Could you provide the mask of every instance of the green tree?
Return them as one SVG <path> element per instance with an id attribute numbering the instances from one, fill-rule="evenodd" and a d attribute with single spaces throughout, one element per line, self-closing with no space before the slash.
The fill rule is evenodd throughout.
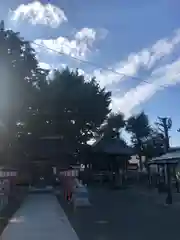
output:
<path id="1" fill-rule="evenodd" d="M 99 137 L 110 138 L 114 138 L 119 137 L 121 129 L 125 127 L 125 125 L 124 114 L 120 112 L 118 113 L 110 113 L 107 119 L 106 118 L 105 124 L 104 122 L 97 133 L 98 138 Z"/>
<path id="2" fill-rule="evenodd" d="M 5 30 L 3 21 L 1 22 L 0 37 L 0 70 L 1 74 L 0 85 L 0 119 L 1 123 L 5 129 L 6 133 L 3 140 L 7 148 L 15 141 L 17 140 L 18 130 L 19 132 L 17 123 L 25 120 L 30 112 L 31 107 L 34 101 L 34 95 L 37 89 L 37 85 L 41 78 L 46 76 L 47 72 L 44 71 L 38 67 L 38 62 L 36 58 L 35 53 L 31 46 L 29 42 L 20 37 L 19 33 L 16 33 L 11 30 Z M 6 149 L 6 152 L 10 152 L 10 151 Z"/>
<path id="3" fill-rule="evenodd" d="M 38 104 L 37 102 L 38 109 L 32 118 L 29 123 L 29 129 L 31 128 L 32 134 L 37 134 L 38 131 L 38 136 L 49 135 L 49 136 L 56 135 L 60 136 L 62 145 L 60 147 L 72 154 L 77 154 L 80 150 L 94 134 L 104 121 L 110 111 L 109 109 L 109 105 L 111 101 L 111 93 L 100 87 L 94 78 L 88 81 L 86 81 L 83 75 L 79 75 L 77 71 L 70 71 L 68 68 L 61 71 L 54 71 L 53 78 L 52 80 L 40 86 L 38 96 Z M 36 129 L 38 125 L 39 130 Z"/>
<path id="4" fill-rule="evenodd" d="M 164 137 L 164 148 L 166 152 L 167 152 L 170 146 L 169 139 L 170 138 L 169 135 L 169 131 L 172 127 L 172 122 L 171 118 L 165 117 L 158 117 L 158 121 L 155 123 L 158 128 L 158 131 L 162 133 Z"/>
<path id="5" fill-rule="evenodd" d="M 141 112 L 141 113 L 135 116 L 131 116 L 127 121 L 126 128 L 127 131 L 132 134 L 132 135 L 131 139 L 134 146 L 139 157 L 140 168 L 142 171 L 143 167 L 142 158 L 143 149 L 143 145 L 144 141 L 146 141 L 151 132 L 151 128 L 149 123 L 148 116 L 143 112 Z"/>
<path id="6" fill-rule="evenodd" d="M 143 155 L 147 158 L 145 159 L 150 159 L 154 157 L 157 157 L 161 155 L 165 152 L 164 145 L 164 136 L 163 134 L 159 132 L 154 129 L 153 129 L 151 133 L 150 133 L 148 137 L 143 143 Z"/>

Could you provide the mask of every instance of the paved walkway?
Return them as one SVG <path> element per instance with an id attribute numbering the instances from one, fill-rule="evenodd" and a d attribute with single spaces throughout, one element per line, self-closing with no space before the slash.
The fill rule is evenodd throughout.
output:
<path id="1" fill-rule="evenodd" d="M 24 203 L 11 220 L 0 238 L 0 240 L 15 240 L 13 239 L 22 240 L 55 240 L 59 239 L 68 240 L 78 240 L 77 235 L 74 230 L 71 226 L 63 210 L 59 204 L 55 196 L 48 194 L 33 194 L 28 196 Z"/>

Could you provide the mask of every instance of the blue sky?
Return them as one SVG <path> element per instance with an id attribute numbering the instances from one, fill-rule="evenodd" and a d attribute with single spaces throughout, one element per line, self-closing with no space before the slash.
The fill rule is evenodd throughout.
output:
<path id="1" fill-rule="evenodd" d="M 180 145 L 180 133 L 176 132 L 180 125 L 180 116 L 178 108 L 180 101 L 180 24 L 179 16 L 180 4 L 179 0 L 140 0 L 136 1 L 128 0 L 101 1 L 93 0 L 50 0 L 35 1 L 21 0 L 7 0 L 0 3 L 0 16 L 5 20 L 6 26 L 20 32 L 25 38 L 45 47 L 34 46 L 37 52 L 37 56 L 42 66 L 50 68 L 60 68 L 67 65 L 73 68 L 77 67 L 88 77 L 95 76 L 101 85 L 112 91 L 112 107 L 113 111 L 123 111 L 127 117 L 143 109 L 149 115 L 151 122 L 155 121 L 158 115 L 172 117 L 173 125 L 171 132 L 171 141 L 173 145 Z M 72 57 L 95 63 L 94 65 L 89 65 L 73 59 Z M 48 50 L 46 47 L 63 52 L 63 56 Z"/>

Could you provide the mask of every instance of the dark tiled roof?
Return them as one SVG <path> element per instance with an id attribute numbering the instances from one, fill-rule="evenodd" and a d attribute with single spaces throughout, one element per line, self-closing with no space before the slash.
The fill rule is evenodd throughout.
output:
<path id="1" fill-rule="evenodd" d="M 167 153 L 162 155 L 162 156 L 151 159 L 148 163 L 151 164 L 158 164 L 173 163 L 178 163 L 180 160 L 180 149 L 178 148 L 174 149 L 169 149 L 171 150 Z"/>
<path id="2" fill-rule="evenodd" d="M 95 152 L 103 152 L 108 154 L 119 155 L 132 155 L 133 153 L 133 152 L 132 148 L 127 145 L 123 140 L 117 138 L 111 139 L 106 139 L 100 138 L 102 139 L 98 139 L 92 146 L 93 147 Z"/>

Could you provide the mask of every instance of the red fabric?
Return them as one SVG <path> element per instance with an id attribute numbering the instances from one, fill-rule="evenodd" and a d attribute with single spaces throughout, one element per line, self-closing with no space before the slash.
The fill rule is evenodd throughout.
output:
<path id="1" fill-rule="evenodd" d="M 64 196 L 67 201 L 67 199 L 70 200 L 71 198 L 74 185 L 74 177 L 65 176 L 65 178 L 64 176 L 62 180 L 64 191 Z"/>
<path id="2" fill-rule="evenodd" d="M 74 178 L 72 177 L 66 177 L 65 184 L 66 189 L 70 191 L 74 190 L 73 189 L 74 182 Z"/>

